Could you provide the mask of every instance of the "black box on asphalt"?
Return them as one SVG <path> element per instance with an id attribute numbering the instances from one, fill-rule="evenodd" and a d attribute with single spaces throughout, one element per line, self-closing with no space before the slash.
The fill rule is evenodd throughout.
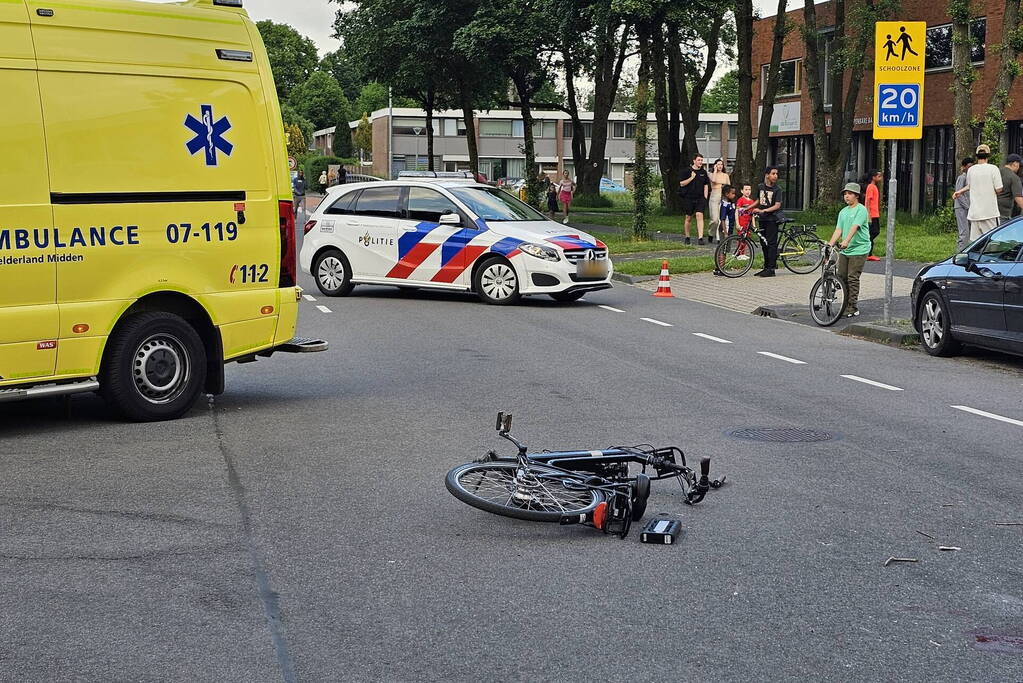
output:
<path id="1" fill-rule="evenodd" d="M 641 542 L 659 544 L 673 544 L 681 532 L 681 521 L 677 520 L 660 518 L 656 518 L 649 521 L 643 529 L 641 533 Z"/>

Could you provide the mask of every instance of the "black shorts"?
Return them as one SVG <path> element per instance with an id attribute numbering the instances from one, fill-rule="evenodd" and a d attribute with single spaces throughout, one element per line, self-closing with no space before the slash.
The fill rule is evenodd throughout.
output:
<path id="1" fill-rule="evenodd" d="M 697 213 L 706 214 L 708 203 L 706 198 L 702 197 L 691 197 L 682 195 L 681 198 L 681 205 L 682 213 L 687 216 L 692 216 Z"/>

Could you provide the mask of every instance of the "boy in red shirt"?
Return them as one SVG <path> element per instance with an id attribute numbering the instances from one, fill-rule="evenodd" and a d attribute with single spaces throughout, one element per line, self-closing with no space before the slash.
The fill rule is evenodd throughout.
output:
<path id="1" fill-rule="evenodd" d="M 871 261 L 880 261 L 879 257 L 873 255 L 873 250 L 874 242 L 880 231 L 880 195 L 879 186 L 882 181 L 882 172 L 874 170 L 869 172 L 866 179 L 865 203 L 870 221 L 869 229 L 869 233 L 871 248 L 866 260 Z"/>
<path id="2" fill-rule="evenodd" d="M 757 205 L 758 201 L 752 198 L 752 185 L 745 182 L 742 186 L 742 195 L 736 202 L 736 209 L 737 221 L 739 228 L 738 234 L 744 236 L 748 233 L 752 216 L 748 210 Z"/>

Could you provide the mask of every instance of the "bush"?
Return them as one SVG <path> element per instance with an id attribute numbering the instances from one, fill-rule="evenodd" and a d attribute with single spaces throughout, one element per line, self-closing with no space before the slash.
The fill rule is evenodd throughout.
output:
<path id="1" fill-rule="evenodd" d="M 923 220 L 923 225 L 926 231 L 933 234 L 941 234 L 948 233 L 957 234 L 957 225 L 954 208 L 954 204 L 950 199 L 933 214 L 926 216 Z"/>
<path id="2" fill-rule="evenodd" d="M 613 206 L 613 203 L 609 198 L 599 195 L 577 195 L 573 198 L 572 207 L 589 208 L 609 208 Z"/>
<path id="3" fill-rule="evenodd" d="M 330 156 L 313 156 L 306 160 L 304 167 L 308 191 L 322 193 L 327 188 L 319 183 L 319 178 L 322 172 L 328 170 L 328 166 L 333 165 L 338 165 L 342 166 L 353 165 L 358 162 L 354 159 L 346 159 Z"/>

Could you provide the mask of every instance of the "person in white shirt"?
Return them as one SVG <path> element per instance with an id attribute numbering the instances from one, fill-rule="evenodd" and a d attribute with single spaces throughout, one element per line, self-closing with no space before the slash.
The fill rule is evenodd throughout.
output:
<path id="1" fill-rule="evenodd" d="M 952 199 L 956 199 L 961 195 L 969 192 L 970 207 L 967 216 L 970 228 L 970 241 L 975 240 L 998 225 L 999 219 L 999 209 L 996 195 L 1001 192 L 1003 183 L 999 169 L 987 161 L 992 152 L 987 144 L 980 144 L 976 150 L 977 162 L 967 170 L 966 185 L 952 194 Z"/>

